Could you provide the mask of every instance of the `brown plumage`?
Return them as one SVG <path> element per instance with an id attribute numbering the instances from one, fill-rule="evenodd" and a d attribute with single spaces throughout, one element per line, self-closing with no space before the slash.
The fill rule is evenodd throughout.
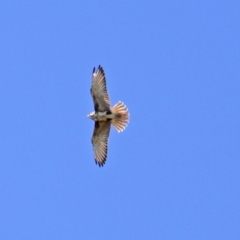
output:
<path id="1" fill-rule="evenodd" d="M 94 153 L 94 157 L 96 162 L 99 166 L 103 166 L 107 159 L 108 141 L 110 131 L 111 123 L 118 132 L 122 132 L 126 127 L 129 121 L 129 115 L 127 107 L 121 102 L 119 102 L 112 108 L 110 108 L 110 99 L 107 91 L 106 84 L 106 79 L 105 74 L 103 69 L 100 65 L 97 70 L 93 69 L 92 83 L 90 91 L 93 99 L 94 107 L 95 111 L 89 114 L 88 117 L 95 121 L 95 125 L 94 130 L 92 137 L 92 142 Z"/>

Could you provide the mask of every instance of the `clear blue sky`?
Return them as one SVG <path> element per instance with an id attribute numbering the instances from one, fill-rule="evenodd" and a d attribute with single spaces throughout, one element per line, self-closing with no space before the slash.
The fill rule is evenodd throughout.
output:
<path id="1" fill-rule="evenodd" d="M 213 240 L 240 239 L 240 29 L 240 1 L 203 1 L 1 1 L 0 6 L 0 165 L 0 239 L 7 240 L 69 239 L 73 240 L 110 239 Z M 128 106 L 131 116 L 130 123 L 125 131 L 119 135 L 113 128 L 110 136 L 108 157 L 105 167 L 99 168 L 94 162 L 91 140 L 94 122 L 86 117 L 93 109 L 90 89 L 92 69 L 101 63 L 106 73 L 108 89 L 112 105 L 121 100 Z"/>

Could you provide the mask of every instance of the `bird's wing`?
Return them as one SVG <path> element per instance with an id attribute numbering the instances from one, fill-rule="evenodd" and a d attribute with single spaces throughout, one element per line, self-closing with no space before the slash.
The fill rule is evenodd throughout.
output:
<path id="1" fill-rule="evenodd" d="M 96 121 L 92 138 L 92 142 L 94 153 L 95 162 L 100 166 L 103 166 L 105 162 L 107 157 L 108 143 L 108 139 L 110 131 L 110 126 L 111 122 L 110 121 L 102 122 Z"/>
<path id="2" fill-rule="evenodd" d="M 96 112 L 101 111 L 109 111 L 110 109 L 110 101 L 107 90 L 106 85 L 106 79 L 104 71 L 102 67 L 100 65 L 96 71 L 95 72 L 95 68 L 93 69 L 92 82 L 91 89 L 90 91 L 93 99 L 94 105 L 94 109 Z"/>

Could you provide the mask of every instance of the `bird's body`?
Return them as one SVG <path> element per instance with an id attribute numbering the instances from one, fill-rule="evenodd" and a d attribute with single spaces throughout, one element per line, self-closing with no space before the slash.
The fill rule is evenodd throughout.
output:
<path id="1" fill-rule="evenodd" d="M 92 120 L 97 121 L 105 121 L 113 119 L 116 116 L 109 111 L 99 112 L 95 112 L 95 111 L 91 113 L 90 112 L 89 116 Z"/>
<path id="2" fill-rule="evenodd" d="M 108 140 L 110 131 L 111 123 L 115 128 L 119 132 L 123 131 L 127 125 L 129 121 L 129 115 L 128 111 L 126 107 L 122 102 L 118 102 L 114 107 L 110 108 L 110 102 L 106 86 L 106 80 L 104 72 L 100 65 L 95 73 L 95 67 L 93 70 L 92 85 L 90 91 L 93 99 L 94 107 L 95 111 L 89 114 L 88 117 L 95 121 L 95 125 L 93 134 L 92 138 L 92 142 L 94 150 L 94 155 L 96 163 L 100 166 L 103 166 L 106 160 L 107 156 Z"/>

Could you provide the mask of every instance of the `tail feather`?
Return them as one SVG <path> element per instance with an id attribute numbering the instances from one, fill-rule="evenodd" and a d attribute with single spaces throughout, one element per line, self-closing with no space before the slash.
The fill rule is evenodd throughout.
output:
<path id="1" fill-rule="evenodd" d="M 111 110 L 114 115 L 115 113 L 115 118 L 112 119 L 112 124 L 118 132 L 122 132 L 126 127 L 129 121 L 129 113 L 127 107 L 122 102 L 118 102 Z"/>

